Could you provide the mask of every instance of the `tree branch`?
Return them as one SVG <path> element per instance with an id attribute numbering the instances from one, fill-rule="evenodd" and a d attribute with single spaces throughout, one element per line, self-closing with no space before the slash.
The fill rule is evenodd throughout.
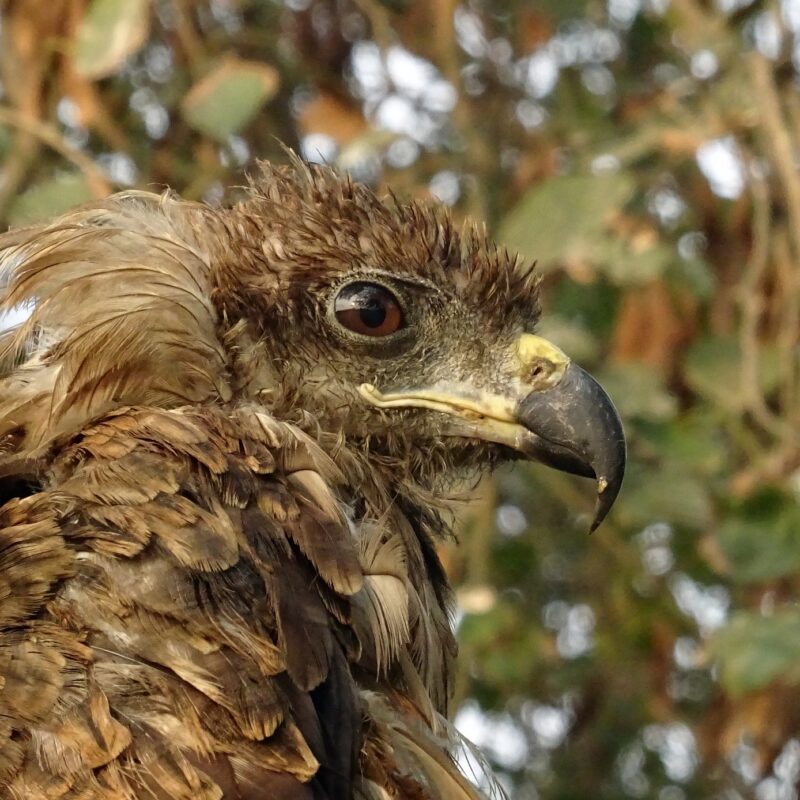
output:
<path id="1" fill-rule="evenodd" d="M 28 117 L 8 107 L 0 107 L 0 123 L 29 135 L 49 147 L 78 168 L 84 175 L 91 193 L 97 198 L 102 198 L 111 193 L 112 188 L 101 169 L 89 156 L 67 143 L 51 125 Z"/>

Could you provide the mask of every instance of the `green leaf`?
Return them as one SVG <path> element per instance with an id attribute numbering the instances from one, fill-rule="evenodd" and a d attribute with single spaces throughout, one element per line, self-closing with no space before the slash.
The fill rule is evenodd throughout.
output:
<path id="1" fill-rule="evenodd" d="M 667 278 L 671 285 L 681 288 L 688 288 L 696 298 L 705 300 L 710 299 L 715 289 L 717 281 L 712 269 L 704 259 L 697 257 L 687 259 L 676 257 L 670 261 Z"/>
<path id="2" fill-rule="evenodd" d="M 635 250 L 625 239 L 606 235 L 598 240 L 594 252 L 594 256 L 600 267 L 612 282 L 620 286 L 643 285 L 651 282 L 662 275 L 677 257 L 670 248 L 657 242 L 641 250 Z"/>
<path id="3" fill-rule="evenodd" d="M 498 240 L 511 249 L 517 250 L 528 259 L 537 260 L 542 271 L 550 271 L 562 262 L 593 260 L 598 242 L 605 240 L 605 230 L 609 217 L 626 203 L 634 192 L 635 184 L 632 177 L 624 173 L 598 175 L 572 175 L 553 178 L 537 185 L 526 194 L 509 214 L 499 228 Z"/>
<path id="4" fill-rule="evenodd" d="M 586 5 L 585 0 L 537 0 L 536 8 L 542 10 L 550 16 L 554 21 L 559 23 L 568 20 L 578 18 L 585 14 L 586 10 Z"/>
<path id="5" fill-rule="evenodd" d="M 228 58 L 192 87 L 183 100 L 182 113 L 187 122 L 195 129 L 222 142 L 241 130 L 254 118 L 265 102 L 276 93 L 279 83 L 278 72 L 270 65 L 257 62 Z"/>
<path id="6" fill-rule="evenodd" d="M 740 695 L 763 688 L 776 679 L 780 678 L 789 683 L 797 683 L 800 678 L 800 610 L 791 609 L 778 612 L 771 616 L 742 612 L 735 614 L 728 625 L 719 632 L 712 643 L 711 652 L 718 662 L 720 679 L 724 687 L 734 695 Z"/>
<path id="7" fill-rule="evenodd" d="M 650 428 L 647 434 L 656 449 L 657 455 L 665 462 L 670 462 L 691 470 L 699 475 L 712 476 L 727 471 L 729 460 L 726 437 L 707 407 L 702 406 L 683 413 L 679 418 L 668 424 Z"/>
<path id="8" fill-rule="evenodd" d="M 540 667 L 546 650 L 549 635 L 524 615 L 521 609 L 502 599 L 491 610 L 484 614 L 466 615 L 459 629 L 459 639 L 463 646 L 480 656 L 481 679 L 494 686 L 519 686 Z"/>
<path id="9" fill-rule="evenodd" d="M 733 336 L 705 338 L 694 345 L 687 356 L 685 375 L 689 386 L 698 394 L 720 407 L 730 412 L 739 413 L 746 407 L 747 397 L 742 384 L 742 354 L 737 339 Z M 764 347 L 760 350 L 757 366 L 759 386 L 762 392 L 768 393 L 776 387 L 780 379 L 778 355 L 775 349 L 770 347 Z"/>
<path id="10" fill-rule="evenodd" d="M 734 579 L 742 583 L 763 582 L 794 573 L 800 568 L 800 508 L 795 502 L 771 491 L 768 495 L 769 500 L 726 520 L 722 525 L 718 534 L 721 547 L 732 569 Z"/>
<path id="11" fill-rule="evenodd" d="M 604 278 L 599 279 L 588 284 L 579 283 L 568 278 L 558 281 L 556 285 L 549 290 L 545 303 L 548 312 L 542 319 L 543 324 L 548 316 L 558 314 L 570 323 L 584 327 L 601 342 L 612 335 L 619 306 L 620 291 Z"/>
<path id="12" fill-rule="evenodd" d="M 126 58 L 139 50 L 146 40 L 149 32 L 150 12 L 150 0 L 92 0 L 77 30 L 73 58 L 74 68 L 84 77 L 94 79 L 105 77 L 115 72 Z"/>
<path id="13" fill-rule="evenodd" d="M 613 398 L 623 418 L 636 417 L 651 421 L 666 421 L 674 418 L 677 411 L 677 399 L 665 388 L 663 373 L 641 362 L 627 362 L 609 366 L 600 375 L 601 382 L 609 394 Z"/>
<path id="14" fill-rule="evenodd" d="M 702 480 L 688 472 L 678 464 L 668 464 L 656 469 L 649 465 L 643 467 L 634 461 L 627 472 L 620 505 L 617 511 L 618 518 L 628 527 L 642 527 L 658 521 L 695 530 L 703 530 L 712 523 L 712 505 L 708 488 Z"/>
<path id="15" fill-rule="evenodd" d="M 4 158 L 11 147 L 12 141 L 12 137 L 10 129 L 4 125 L 0 125 L 0 158 Z"/>
<path id="16" fill-rule="evenodd" d="M 82 173 L 66 173 L 56 177 L 36 183 L 16 198 L 9 211 L 9 222 L 13 225 L 27 224 L 48 218 L 62 213 L 74 206 L 89 201 L 93 196 Z"/>

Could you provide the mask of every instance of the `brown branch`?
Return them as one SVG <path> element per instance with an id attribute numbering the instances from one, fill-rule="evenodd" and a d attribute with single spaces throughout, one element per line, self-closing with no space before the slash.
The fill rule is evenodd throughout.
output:
<path id="1" fill-rule="evenodd" d="M 15 139 L 14 146 L 5 159 L 0 184 L 0 219 L 4 219 L 9 206 L 13 201 L 29 170 L 33 164 L 41 148 L 41 144 L 34 139 L 17 135 Z"/>
<path id="2" fill-rule="evenodd" d="M 53 150 L 77 167 L 84 174 L 88 186 L 92 194 L 99 199 L 111 194 L 112 188 L 101 169 L 89 156 L 67 143 L 51 125 L 26 116 L 8 107 L 0 107 L 0 123 L 27 134 Z"/>
<path id="3" fill-rule="evenodd" d="M 453 21 L 459 3 L 455 0 L 441 0 L 430 4 L 432 19 L 433 44 L 435 48 L 437 65 L 457 93 L 457 101 L 451 117 L 464 143 L 466 151 L 461 158 L 473 174 L 464 181 L 465 206 L 468 216 L 489 223 L 495 222 L 491 218 L 488 185 L 497 167 L 498 156 L 495 142 L 489 143 L 486 138 L 485 127 L 476 117 L 474 108 L 470 99 L 464 92 L 461 79 L 462 60 Z"/>
<path id="4" fill-rule="evenodd" d="M 495 534 L 495 525 L 494 518 L 498 495 L 496 479 L 492 477 L 484 480 L 475 494 L 475 499 L 471 506 L 467 524 L 470 530 L 466 547 L 464 585 L 471 586 L 483 586 L 489 582 L 489 568 L 491 544 Z"/>
<path id="5" fill-rule="evenodd" d="M 753 208 L 752 231 L 752 245 L 749 259 L 737 289 L 737 298 L 741 313 L 741 323 L 739 329 L 739 342 L 742 355 L 740 375 L 741 389 L 745 404 L 755 420 L 767 431 L 779 438 L 791 433 L 781 419 L 770 411 L 760 386 L 759 365 L 761 361 L 758 334 L 758 327 L 764 311 L 764 304 L 761 286 L 769 261 L 771 227 L 769 194 L 765 181 L 755 177 L 750 183 Z"/>
<path id="6" fill-rule="evenodd" d="M 780 97 L 774 78 L 772 61 L 757 53 L 751 56 L 752 72 L 755 85 L 755 96 L 760 115 L 760 126 L 768 145 L 767 152 L 774 167 L 784 192 L 790 225 L 790 234 L 795 257 L 800 260 L 800 181 L 795 164 L 794 147 L 783 116 Z"/>
<path id="7" fill-rule="evenodd" d="M 354 0 L 355 4 L 366 18 L 369 22 L 374 41 L 378 44 L 379 48 L 383 51 L 395 43 L 396 37 L 393 31 L 390 20 L 390 15 L 387 9 L 374 0 Z"/>
<path id="8" fill-rule="evenodd" d="M 777 334 L 777 342 L 780 361 L 781 389 L 781 405 L 784 411 L 789 417 L 788 426 L 790 430 L 795 431 L 798 414 L 797 392 L 798 388 L 797 349 L 800 342 L 800 280 L 798 280 L 798 255 L 792 253 L 785 232 L 784 236 L 775 237 L 774 256 L 778 285 L 776 299 L 779 306 L 779 328 Z M 800 434 L 795 434 L 791 439 L 800 444 Z"/>
<path id="9" fill-rule="evenodd" d="M 489 571 L 492 543 L 496 534 L 494 518 L 498 495 L 496 479 L 492 477 L 482 481 L 466 514 L 459 522 L 459 537 L 462 541 L 463 575 L 457 595 L 464 591 L 489 591 Z M 476 655 L 473 648 L 466 643 L 462 643 L 460 657 L 457 663 L 453 681 L 452 702 L 452 711 L 456 712 L 469 693 L 471 664 Z"/>
<path id="10" fill-rule="evenodd" d="M 203 68 L 208 60 L 206 50 L 202 39 L 197 32 L 192 17 L 193 3 L 186 0 L 173 0 L 173 5 L 176 17 L 176 28 L 177 36 L 184 54 L 189 71 L 195 80 L 202 74 Z"/>
<path id="11" fill-rule="evenodd" d="M 748 496 L 757 488 L 769 483 L 782 480 L 800 467 L 800 460 L 796 444 L 790 443 L 779 447 L 767 453 L 764 453 L 748 462 L 747 466 L 733 474 L 728 482 L 729 489 L 732 494 L 739 497 Z"/>
<path id="12" fill-rule="evenodd" d="M 789 252 L 782 259 L 776 249 L 776 266 L 782 290 L 781 331 L 779 335 L 779 343 L 783 357 L 782 390 L 782 404 L 785 412 L 791 415 L 796 404 L 798 372 L 793 352 L 800 336 L 800 287 L 795 274 L 796 266 L 800 261 L 800 179 L 795 161 L 795 145 L 790 134 L 788 124 L 784 117 L 781 99 L 774 75 L 772 62 L 760 54 L 754 54 L 751 58 L 757 106 L 759 110 L 760 126 L 767 146 L 766 150 L 783 191 L 788 221 Z"/>

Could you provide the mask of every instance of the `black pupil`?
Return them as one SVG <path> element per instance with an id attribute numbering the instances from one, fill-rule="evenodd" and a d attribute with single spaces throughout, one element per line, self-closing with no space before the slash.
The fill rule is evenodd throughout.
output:
<path id="1" fill-rule="evenodd" d="M 386 309 L 380 298 L 374 296 L 366 298 L 359 311 L 360 320 L 366 326 L 370 328 L 378 328 L 383 324 L 386 318 Z"/>
<path id="2" fill-rule="evenodd" d="M 335 300 L 334 310 L 337 316 L 346 327 L 351 327 L 355 322 L 354 316 L 358 321 L 358 329 L 369 335 L 387 335 L 397 330 L 401 321 L 401 314 L 396 300 L 391 292 L 379 285 L 362 282 L 357 282 L 344 287 Z M 392 329 L 386 330 L 387 322 Z"/>

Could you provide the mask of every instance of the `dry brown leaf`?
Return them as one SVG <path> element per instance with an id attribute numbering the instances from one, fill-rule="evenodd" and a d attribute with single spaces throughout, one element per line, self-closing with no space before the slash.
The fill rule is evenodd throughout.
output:
<path id="1" fill-rule="evenodd" d="M 643 287 L 629 290 L 622 299 L 613 339 L 613 352 L 616 359 L 642 361 L 663 370 L 671 367 L 681 347 L 691 337 L 694 327 L 694 317 L 691 308 L 680 308 L 662 281 L 656 281 Z"/>
<path id="2" fill-rule="evenodd" d="M 368 126 L 366 121 L 360 111 L 350 103 L 332 93 L 321 92 L 302 109 L 297 121 L 301 131 L 305 135 L 313 133 L 324 134 L 335 140 L 340 146 L 347 144 L 365 132 Z"/>

